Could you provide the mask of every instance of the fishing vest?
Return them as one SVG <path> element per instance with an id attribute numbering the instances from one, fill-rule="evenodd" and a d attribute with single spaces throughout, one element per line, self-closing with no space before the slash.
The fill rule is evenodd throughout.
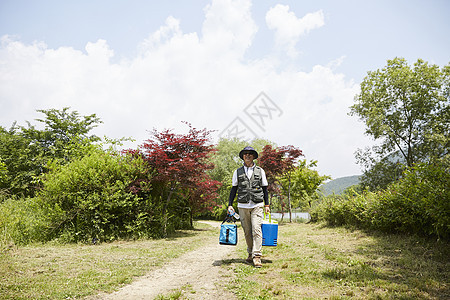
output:
<path id="1" fill-rule="evenodd" d="M 240 203 L 249 203 L 250 200 L 256 203 L 264 202 L 264 194 L 262 188 L 262 181 L 261 168 L 257 166 L 254 167 L 253 173 L 250 179 L 247 176 L 244 169 L 244 165 L 237 170 L 238 186 L 238 194 L 237 201 Z"/>

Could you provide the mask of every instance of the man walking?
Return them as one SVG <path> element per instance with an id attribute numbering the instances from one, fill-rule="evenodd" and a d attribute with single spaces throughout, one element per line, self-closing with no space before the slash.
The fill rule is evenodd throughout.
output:
<path id="1" fill-rule="evenodd" d="M 247 262 L 252 262 L 256 268 L 262 267 L 261 259 L 262 253 L 262 233 L 261 226 L 263 218 L 263 211 L 270 213 L 267 188 L 268 184 L 264 170 L 260 167 L 256 166 L 253 160 L 258 159 L 258 154 L 254 148 L 248 146 L 239 152 L 239 156 L 244 162 L 243 166 L 234 171 L 232 179 L 232 187 L 230 193 L 228 210 L 234 213 L 233 202 L 237 192 L 238 208 L 242 226 L 244 231 L 248 255 Z"/>

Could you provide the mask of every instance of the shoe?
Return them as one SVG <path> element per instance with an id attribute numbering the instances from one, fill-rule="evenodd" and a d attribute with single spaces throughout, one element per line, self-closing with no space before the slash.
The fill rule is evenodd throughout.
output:
<path id="1" fill-rule="evenodd" d="M 253 259 L 253 261 L 254 267 L 259 268 L 263 267 L 262 266 L 261 257 L 259 256 L 255 256 Z"/>
<path id="2" fill-rule="evenodd" d="M 253 259 L 252 254 L 249 254 L 246 260 L 247 263 L 252 263 L 253 261 Z"/>

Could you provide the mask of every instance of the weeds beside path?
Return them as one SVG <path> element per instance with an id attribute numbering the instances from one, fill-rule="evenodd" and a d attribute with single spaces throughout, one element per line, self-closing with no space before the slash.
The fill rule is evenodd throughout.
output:
<path id="1" fill-rule="evenodd" d="M 218 246 L 218 230 L 202 223 L 196 226 L 197 230 L 179 232 L 177 236 L 162 240 L 119 242 L 97 245 L 37 245 L 15 248 L 3 247 L 0 259 L 0 299 L 58 299 L 103 298 L 125 295 L 132 287 L 152 285 L 160 288 L 151 295 L 159 294 L 158 299 L 219 299 L 217 293 L 228 291 L 227 299 L 443 299 L 450 299 L 449 281 L 450 265 L 450 252 L 448 242 L 429 241 L 409 236 L 368 235 L 360 231 L 350 231 L 343 228 L 329 228 L 314 224 L 293 224 L 279 225 L 279 243 L 277 247 L 264 247 L 263 268 L 257 269 L 245 263 L 246 252 L 244 239 L 240 230 L 238 247 Z M 184 271 L 183 276 L 168 276 L 175 266 Z M 196 280 L 186 281 L 186 276 L 196 273 Z M 202 261 L 201 268 L 192 266 Z M 192 268 L 183 267 L 184 262 Z"/>

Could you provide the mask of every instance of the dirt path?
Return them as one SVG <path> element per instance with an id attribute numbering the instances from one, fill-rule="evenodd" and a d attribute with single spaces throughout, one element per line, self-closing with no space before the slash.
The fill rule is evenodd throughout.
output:
<path id="1" fill-rule="evenodd" d="M 220 267 L 224 259 L 229 258 L 235 247 L 219 245 L 217 241 L 213 244 L 209 244 L 199 249 L 187 253 L 165 265 L 161 268 L 153 271 L 146 275 L 137 279 L 132 283 L 111 294 L 98 295 L 95 299 L 153 299 L 158 295 L 163 294 L 167 294 L 176 289 L 183 289 L 183 295 L 182 299 L 228 299 L 226 300 L 237 299 L 234 295 L 228 291 L 225 285 L 232 277 L 231 271 Z M 213 222 L 201 221 L 215 227 L 219 227 L 221 223 Z"/>

